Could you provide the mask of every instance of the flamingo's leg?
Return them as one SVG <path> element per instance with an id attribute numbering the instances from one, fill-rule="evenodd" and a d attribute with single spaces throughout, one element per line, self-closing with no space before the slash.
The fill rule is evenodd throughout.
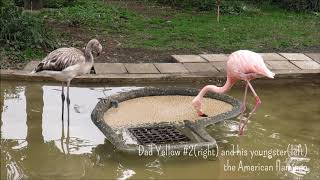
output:
<path id="1" fill-rule="evenodd" d="M 243 102 L 241 106 L 241 112 L 243 113 L 246 109 L 246 101 L 248 86 L 248 81 L 246 84 L 244 98 L 243 97 Z"/>
<path id="2" fill-rule="evenodd" d="M 69 111 L 70 113 L 69 108 L 70 110 L 70 104 L 68 104 L 67 109 L 68 107 L 68 111 L 67 126 L 67 130 L 66 145 L 67 153 L 70 154 L 70 150 L 69 146 L 70 142 L 70 116 Z"/>
<path id="3" fill-rule="evenodd" d="M 64 90 L 64 82 L 62 82 L 62 89 L 61 93 L 62 105 L 62 113 L 61 111 L 62 115 L 62 119 L 63 121 L 64 109 L 64 103 L 65 99 Z"/>
<path id="4" fill-rule="evenodd" d="M 240 131 L 242 122 L 244 121 L 242 120 L 243 114 L 246 109 L 246 100 L 248 87 L 248 83 L 246 80 L 246 84 L 245 91 L 243 101 L 241 107 L 241 113 L 239 117 L 240 119 L 239 127 L 239 131 Z"/>
<path id="5" fill-rule="evenodd" d="M 251 116 L 257 109 L 261 103 L 261 101 L 259 97 L 256 93 L 254 89 L 250 83 L 249 81 L 248 84 L 255 97 L 256 101 L 256 104 L 254 108 L 250 113 Z"/>
<path id="6" fill-rule="evenodd" d="M 248 116 L 246 121 L 244 123 L 239 132 L 241 135 L 243 132 L 243 130 L 247 123 L 249 119 L 252 115 L 257 109 L 260 105 L 261 104 L 261 100 L 260 99 L 256 93 L 250 82 L 248 80 L 248 83 L 249 87 L 254 95 L 255 99 L 256 99 L 256 103 L 254 108 L 253 109 L 249 114 L 249 116 Z"/>
<path id="7" fill-rule="evenodd" d="M 61 94 L 62 104 L 62 113 L 61 111 L 62 117 L 62 126 L 61 133 L 62 131 L 61 138 L 61 146 L 63 153 L 65 153 L 63 141 L 64 141 L 64 103 L 65 99 L 64 90 L 64 82 L 62 82 L 62 90 Z"/>
<path id="8" fill-rule="evenodd" d="M 70 81 L 68 81 L 67 84 L 67 117 L 68 115 L 67 122 L 67 135 L 66 144 L 68 155 L 69 153 L 69 147 L 70 133 L 69 135 L 70 131 L 69 133 L 70 127 L 70 104 L 69 91 Z"/>
<path id="9" fill-rule="evenodd" d="M 67 104 L 70 104 L 69 91 L 70 81 L 68 81 L 67 84 Z"/>

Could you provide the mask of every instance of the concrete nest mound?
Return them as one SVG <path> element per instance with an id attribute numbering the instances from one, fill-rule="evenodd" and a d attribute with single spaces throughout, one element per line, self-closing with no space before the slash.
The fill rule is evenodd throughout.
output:
<path id="1" fill-rule="evenodd" d="M 203 108 L 208 117 L 198 117 L 191 105 L 192 98 L 197 95 L 198 90 L 189 88 L 166 87 L 166 88 L 147 87 L 113 95 L 99 101 L 92 113 L 92 120 L 105 135 L 108 140 L 119 150 L 133 154 L 139 154 L 141 149 L 156 153 L 160 149 L 166 147 L 162 145 L 170 145 L 171 150 L 181 150 L 194 145 L 195 150 L 208 149 L 212 149 L 216 147 L 216 141 L 205 131 L 205 127 L 218 122 L 236 117 L 240 112 L 240 102 L 237 100 L 227 95 L 213 93 L 209 93 L 204 99 Z M 160 146 L 157 148 L 151 147 L 153 146 Z"/>

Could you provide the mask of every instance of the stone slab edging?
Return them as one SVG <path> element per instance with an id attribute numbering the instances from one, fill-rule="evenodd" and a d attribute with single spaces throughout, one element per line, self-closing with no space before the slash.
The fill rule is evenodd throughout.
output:
<path id="1" fill-rule="evenodd" d="M 219 82 L 224 81 L 226 77 L 225 73 L 221 72 L 205 74 L 207 73 L 196 74 L 192 73 L 176 74 L 99 74 L 89 74 L 77 77 L 72 80 L 72 83 L 92 83 L 96 84 L 101 83 L 153 83 L 171 83 L 186 83 L 209 82 Z M 311 82 L 320 83 L 320 70 L 278 70 L 274 71 L 276 74 L 275 79 L 259 78 L 254 81 L 265 83 L 271 83 L 282 82 L 282 80 L 295 82 L 300 80 L 305 81 Z M 44 74 L 32 74 L 28 71 L 14 70 L 0 70 L 0 74 L 1 80 L 29 81 L 44 82 L 58 82 L 49 76 Z"/>
<path id="2" fill-rule="evenodd" d="M 90 74 L 75 78 L 72 82 L 83 83 L 142 83 L 165 82 L 186 82 L 209 81 L 215 81 L 224 80 L 226 75 L 226 61 L 228 57 L 228 54 L 201 54 L 197 55 L 171 55 L 178 63 L 94 63 L 94 69 L 96 74 Z M 285 79 L 295 80 L 300 79 L 308 79 L 313 82 L 318 82 L 320 78 L 320 53 L 258 53 L 263 57 L 268 68 L 276 74 L 276 76 L 273 82 Z M 30 81 L 55 81 L 54 79 L 43 73 L 31 74 L 30 73 L 41 61 L 32 61 L 27 64 L 23 70 L 1 70 L 1 79 L 7 80 Z M 263 81 L 267 78 L 263 78 L 256 81 Z"/>

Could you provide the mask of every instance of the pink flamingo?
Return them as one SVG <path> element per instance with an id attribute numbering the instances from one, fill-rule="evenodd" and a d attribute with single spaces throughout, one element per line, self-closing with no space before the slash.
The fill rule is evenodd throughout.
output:
<path id="1" fill-rule="evenodd" d="M 243 102 L 241 106 L 241 117 L 242 117 L 243 113 L 246 109 L 246 99 L 248 87 L 250 88 L 256 100 L 255 106 L 242 126 L 241 126 L 244 121 L 240 117 L 239 131 L 240 136 L 243 132 L 243 130 L 252 114 L 254 113 L 261 103 L 261 101 L 259 97 L 256 93 L 250 82 L 252 80 L 261 76 L 265 76 L 269 78 L 274 78 L 275 74 L 268 69 L 265 64 L 262 57 L 258 54 L 254 52 L 247 50 L 240 50 L 232 53 L 229 57 L 227 63 L 227 80 L 224 86 L 220 87 L 213 85 L 209 85 L 205 86 L 193 100 L 192 103 L 197 112 L 199 116 L 206 116 L 202 110 L 202 101 L 204 96 L 207 92 L 224 93 L 228 91 L 238 80 L 242 80 L 246 82 L 245 92 L 244 95 Z"/>

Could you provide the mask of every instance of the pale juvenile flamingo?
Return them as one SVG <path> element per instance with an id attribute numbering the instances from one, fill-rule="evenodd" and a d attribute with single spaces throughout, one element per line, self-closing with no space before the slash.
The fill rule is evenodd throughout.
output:
<path id="1" fill-rule="evenodd" d="M 67 85 L 67 110 L 68 116 L 67 132 L 66 145 L 68 154 L 69 152 L 69 144 L 70 136 L 69 132 L 70 120 L 70 107 L 69 88 L 71 80 L 76 77 L 84 74 L 89 73 L 94 63 L 94 60 L 92 52 L 95 51 L 98 55 L 102 52 L 102 47 L 98 40 L 92 38 L 87 44 L 83 54 L 82 51 L 72 47 L 68 48 L 60 48 L 53 51 L 46 56 L 40 63 L 31 73 L 42 72 L 49 75 L 55 79 L 62 82 L 62 91 L 61 95 L 62 103 L 62 128 L 61 147 L 64 153 L 65 153 L 63 142 L 65 137 L 64 132 L 64 103 L 65 99 L 64 90 L 64 83 L 68 84 Z"/>
<path id="2" fill-rule="evenodd" d="M 261 101 L 251 84 L 250 81 L 260 76 L 264 76 L 270 78 L 274 78 L 275 74 L 268 69 L 265 64 L 262 57 L 258 54 L 254 52 L 247 50 L 240 50 L 235 52 L 234 52 L 229 56 L 226 69 L 227 71 L 227 78 L 226 82 L 223 87 L 218 87 L 214 85 L 209 85 L 205 86 L 193 100 L 192 103 L 197 112 L 199 116 L 206 116 L 202 110 L 202 103 L 204 95 L 208 92 L 223 93 L 227 92 L 238 80 L 242 80 L 246 82 L 245 91 L 243 101 L 241 108 L 241 117 L 246 108 L 246 99 L 248 87 L 250 88 L 255 98 L 256 102 L 255 106 L 251 112 L 242 126 L 243 121 L 240 117 L 239 129 L 239 134 L 243 134 L 243 130 L 252 114 L 253 114 L 261 103 Z"/>
<path id="3" fill-rule="evenodd" d="M 67 85 L 67 104 L 70 104 L 69 92 L 69 88 L 71 80 L 76 77 L 90 72 L 94 62 L 92 51 L 97 51 L 98 55 L 102 52 L 102 47 L 98 40 L 92 39 L 87 43 L 84 54 L 82 51 L 72 47 L 68 48 L 60 48 L 55 50 L 48 54 L 48 56 L 44 58 L 41 62 L 31 73 L 43 72 L 49 75 L 55 79 L 62 82 L 62 92 L 61 96 L 63 102 L 65 98 L 64 91 L 64 83 L 68 84 Z"/>

